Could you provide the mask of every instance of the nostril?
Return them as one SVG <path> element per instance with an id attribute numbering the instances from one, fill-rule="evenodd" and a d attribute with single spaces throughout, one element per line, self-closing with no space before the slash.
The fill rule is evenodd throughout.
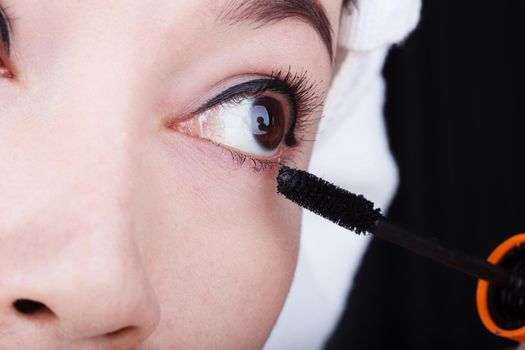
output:
<path id="1" fill-rule="evenodd" d="M 135 331 L 137 327 L 133 326 L 126 326 L 128 327 L 124 327 L 115 331 L 109 332 L 105 334 L 107 337 L 111 337 L 122 336 L 123 334 L 127 334 L 131 333 Z"/>
<path id="2" fill-rule="evenodd" d="M 14 302 L 13 303 L 13 307 L 19 312 L 27 315 L 39 313 L 52 313 L 52 312 L 45 304 L 35 301 L 27 299 L 19 299 Z"/>

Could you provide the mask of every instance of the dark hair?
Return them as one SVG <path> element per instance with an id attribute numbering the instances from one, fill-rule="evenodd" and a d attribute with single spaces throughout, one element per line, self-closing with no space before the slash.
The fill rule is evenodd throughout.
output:
<path id="1" fill-rule="evenodd" d="M 357 4 L 357 0 L 343 0 L 343 6 L 348 9 L 350 10 L 353 7 Z"/>

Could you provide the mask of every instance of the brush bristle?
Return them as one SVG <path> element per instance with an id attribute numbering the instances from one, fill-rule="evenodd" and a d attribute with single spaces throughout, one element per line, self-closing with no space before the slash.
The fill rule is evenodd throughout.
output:
<path id="1" fill-rule="evenodd" d="M 287 198 L 299 205 L 341 226 L 359 233 L 367 232 L 376 225 L 377 220 L 382 217 L 380 209 L 374 209 L 374 204 L 361 195 L 357 195 L 336 186 L 307 172 L 283 166 L 280 170 L 277 179 L 278 184 L 277 190 Z"/>

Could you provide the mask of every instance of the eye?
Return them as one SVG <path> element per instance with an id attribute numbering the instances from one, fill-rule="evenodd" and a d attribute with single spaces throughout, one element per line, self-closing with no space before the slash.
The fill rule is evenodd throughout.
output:
<path id="1" fill-rule="evenodd" d="M 285 134 L 287 125 L 291 119 L 289 107 L 286 107 L 286 101 L 279 101 L 279 97 L 260 96 L 256 97 L 245 97 L 213 107 L 184 121 L 172 124 L 171 128 L 191 136 L 203 138 L 226 147 L 251 155 L 267 158 L 277 155 Z"/>
<path id="2" fill-rule="evenodd" d="M 2 41 L 2 45 L 0 45 L 0 77 L 9 78 L 14 78 L 13 71 L 8 58 L 10 54 L 10 49 L 11 45 L 10 40 L 10 35 L 9 18 L 6 14 L 4 9 L 0 6 L 0 38 Z"/>
<path id="3" fill-rule="evenodd" d="M 9 55 L 10 47 L 10 38 L 8 22 L 7 17 L 4 10 L 0 7 L 0 31 L 2 42 L 3 47 L 7 54 Z"/>
<path id="4" fill-rule="evenodd" d="M 281 70 L 274 71 L 269 77 L 245 82 L 231 87 L 222 92 L 188 115 L 168 120 L 167 127 L 190 136 L 207 140 L 230 151 L 231 157 L 241 165 L 249 158 L 255 170 L 260 170 L 284 161 L 294 161 L 291 157 L 291 149 L 297 146 L 310 131 L 309 127 L 314 124 L 309 121 L 310 116 L 322 105 L 322 99 L 316 94 L 317 83 L 311 81 L 307 71 L 300 73 L 292 73 L 290 67 L 285 75 Z"/>

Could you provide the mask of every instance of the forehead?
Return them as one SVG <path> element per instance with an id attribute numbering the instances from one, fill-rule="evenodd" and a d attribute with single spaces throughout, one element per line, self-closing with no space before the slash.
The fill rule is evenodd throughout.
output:
<path id="1" fill-rule="evenodd" d="M 193 32 L 200 30 L 209 31 L 218 30 L 226 24 L 229 14 L 249 20 L 257 20 L 255 12 L 259 12 L 259 24 L 266 22 L 276 22 L 287 19 L 301 20 L 305 23 L 320 28 L 318 14 L 326 15 L 327 25 L 327 30 L 333 34 L 337 32 L 342 0 L 190 0 L 107 0 L 69 1 L 55 0 L 43 2 L 36 0 L 18 0 L 14 7 L 26 16 L 27 11 L 33 14 L 39 18 L 31 18 L 30 23 L 46 22 L 46 24 L 58 23 L 68 23 L 70 28 L 76 24 L 91 22 L 96 24 L 96 30 L 100 35 L 104 35 L 104 29 L 115 29 L 115 27 L 126 30 L 134 31 L 138 29 L 153 36 L 156 32 L 167 33 L 175 33 Z M 233 11 L 237 9 L 242 9 L 245 11 Z"/>
<path id="2" fill-rule="evenodd" d="M 119 63 L 123 68 L 128 61 L 144 70 L 155 66 L 155 71 L 148 72 L 162 79 L 168 69 L 170 74 L 177 70 L 195 67 L 203 75 L 203 67 L 213 67 L 213 72 L 205 72 L 211 76 L 221 69 L 224 75 L 238 69 L 242 62 L 242 70 L 274 70 L 276 65 L 293 66 L 326 71 L 330 69 L 326 48 L 318 32 L 299 18 L 271 21 L 260 28 L 256 23 L 240 22 L 233 24 L 220 20 L 222 14 L 251 1 L 245 0 L 116 0 L 65 1 L 17 0 L 12 7 L 14 17 L 15 55 L 20 52 L 20 60 L 38 63 L 27 67 L 55 64 L 62 58 L 67 59 L 62 64 L 72 69 L 81 62 Z M 332 30 L 336 35 L 341 7 L 341 0 L 303 0 L 323 7 Z M 264 0 L 266 4 L 300 3 L 301 0 Z M 137 76 L 146 71 L 135 71 Z M 260 0 L 251 0 L 252 4 Z M 44 74 L 35 70 L 35 74 Z"/>
<path id="3" fill-rule="evenodd" d="M 225 21 L 217 21 L 221 18 L 225 19 L 224 14 L 231 12 L 236 9 L 245 8 L 244 13 L 240 13 L 241 16 L 255 12 L 272 12 L 275 20 L 277 11 L 290 16 L 308 12 L 303 10 L 308 8 L 320 9 L 327 19 L 334 32 L 338 25 L 338 20 L 342 4 L 341 0 L 191 0 L 109 0 L 67 1 L 57 0 L 42 2 L 38 0 L 19 0 L 15 7 L 27 7 L 27 9 L 37 9 L 39 13 L 51 21 L 69 21 L 73 22 L 98 20 L 105 21 L 104 25 L 133 23 L 147 27 L 168 28 L 176 27 L 178 31 L 190 30 L 200 24 L 209 27 L 216 27 L 222 25 Z"/>

